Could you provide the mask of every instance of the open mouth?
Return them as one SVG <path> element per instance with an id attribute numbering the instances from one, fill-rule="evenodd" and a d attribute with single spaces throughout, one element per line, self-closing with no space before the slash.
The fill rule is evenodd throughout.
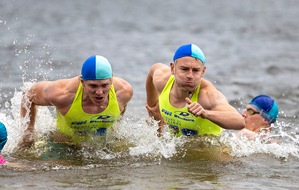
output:
<path id="1" fill-rule="evenodd" d="M 104 97 L 95 97 L 95 100 L 99 102 L 102 102 L 104 99 Z"/>

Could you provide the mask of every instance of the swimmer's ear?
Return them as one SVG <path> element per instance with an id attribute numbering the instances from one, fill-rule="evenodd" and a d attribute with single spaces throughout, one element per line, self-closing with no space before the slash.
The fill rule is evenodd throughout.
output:
<path id="1" fill-rule="evenodd" d="M 171 74 L 175 75 L 175 67 L 174 63 L 170 63 L 171 73 Z"/>

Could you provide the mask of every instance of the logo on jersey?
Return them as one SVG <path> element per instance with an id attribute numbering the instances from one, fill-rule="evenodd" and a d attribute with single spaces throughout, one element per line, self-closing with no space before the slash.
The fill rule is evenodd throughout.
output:
<path id="1" fill-rule="evenodd" d="M 71 127 L 76 130 L 90 129 L 94 128 L 103 127 L 109 126 L 115 122 L 115 116 L 105 115 L 97 115 L 99 116 L 94 116 L 92 117 L 88 120 L 78 121 L 74 121 L 71 123 Z"/>
<path id="2" fill-rule="evenodd" d="M 166 114 L 164 115 L 172 116 L 172 112 L 169 111 L 164 109 L 163 107 L 162 112 L 162 113 Z"/>
<path id="3" fill-rule="evenodd" d="M 192 114 L 188 112 L 179 111 L 175 111 L 174 113 L 174 117 L 182 120 L 187 121 L 194 122 L 194 119 Z"/>
<path id="4" fill-rule="evenodd" d="M 91 118 L 90 119 L 90 123 L 113 123 L 115 121 L 115 117 L 114 116 L 106 115 L 98 115 L 100 116 L 95 116 Z"/>

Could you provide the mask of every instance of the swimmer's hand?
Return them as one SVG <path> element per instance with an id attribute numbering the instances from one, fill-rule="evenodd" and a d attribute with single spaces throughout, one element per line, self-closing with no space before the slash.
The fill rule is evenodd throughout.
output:
<path id="1" fill-rule="evenodd" d="M 186 98 L 185 99 L 186 103 L 188 104 L 187 107 L 188 111 L 194 115 L 195 116 L 199 116 L 203 118 L 207 118 L 207 114 L 208 114 L 206 110 L 197 102 L 192 102 L 188 97 Z"/>
<path id="2" fill-rule="evenodd" d="M 18 149 L 27 149 L 32 147 L 34 143 L 34 138 L 33 133 L 34 135 L 33 131 L 29 130 L 25 130 L 25 131 L 19 143 L 18 144 Z"/>
<path id="3" fill-rule="evenodd" d="M 152 117 L 157 121 L 161 120 L 162 116 L 161 116 L 159 108 L 159 104 L 157 102 L 154 106 L 150 106 L 146 103 L 145 107 L 146 107 L 147 110 L 150 117 Z"/>
<path id="4" fill-rule="evenodd" d="M 165 125 L 165 123 L 160 113 L 158 101 L 153 107 L 149 106 L 146 102 L 146 105 L 145 106 L 148 112 L 149 116 L 155 118 L 153 119 L 159 122 L 158 124 L 158 128 L 159 127 L 157 131 L 158 132 L 158 136 L 161 136 L 162 134 L 163 129 Z"/>
<path id="5" fill-rule="evenodd" d="M 244 137 L 248 139 L 249 140 L 255 140 L 255 139 L 258 135 L 258 134 L 252 131 L 245 128 L 244 128 L 238 132 L 237 135 L 238 138 L 244 138 Z"/>

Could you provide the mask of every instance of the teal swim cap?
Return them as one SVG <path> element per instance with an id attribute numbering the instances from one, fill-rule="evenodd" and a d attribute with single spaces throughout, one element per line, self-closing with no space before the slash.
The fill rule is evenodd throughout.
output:
<path id="1" fill-rule="evenodd" d="M 1 152 L 3 148 L 7 141 L 7 133 L 5 125 L 1 122 L 0 123 L 0 152 Z"/>
<path id="2" fill-rule="evenodd" d="M 204 54 L 201 49 L 197 46 L 193 44 L 187 44 L 179 47 L 176 51 L 173 58 L 173 61 L 175 61 L 180 58 L 183 57 L 188 56 L 193 57 L 200 60 L 203 64 L 204 65 L 206 61 L 205 58 Z"/>
<path id="3" fill-rule="evenodd" d="M 112 78 L 112 68 L 109 62 L 105 57 L 97 55 L 89 57 L 84 63 L 83 63 L 81 71 L 81 75 L 83 80 L 101 80 L 105 79 Z"/>
<path id="4" fill-rule="evenodd" d="M 274 123 L 276 120 L 278 116 L 278 106 L 274 99 L 266 95 L 260 95 L 255 97 L 254 97 L 249 104 L 253 106 L 257 109 L 257 111 L 261 112 L 262 117 L 270 123 Z"/>

